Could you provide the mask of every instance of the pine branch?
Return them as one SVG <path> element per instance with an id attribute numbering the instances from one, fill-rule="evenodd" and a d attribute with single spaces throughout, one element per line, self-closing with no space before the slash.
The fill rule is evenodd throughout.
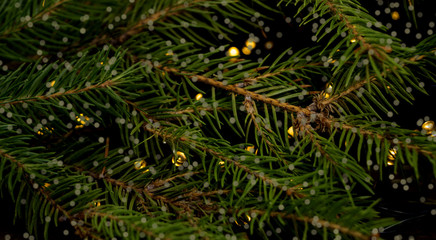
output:
<path id="1" fill-rule="evenodd" d="M 250 97 L 251 99 L 261 101 L 266 103 L 289 111 L 296 112 L 302 112 L 309 115 L 309 111 L 306 109 L 286 103 L 278 101 L 278 100 L 262 96 L 262 95 L 246 90 L 243 88 L 232 85 L 225 85 L 221 82 L 214 80 L 216 79 L 209 78 L 199 75 L 192 74 L 188 72 L 182 72 L 177 69 L 173 68 L 163 67 L 164 71 L 178 75 L 183 75 L 187 76 L 191 79 L 194 79 L 194 81 L 198 81 L 215 87 L 223 89 L 227 91 L 236 93 L 237 94 L 242 95 L 246 97 Z"/>

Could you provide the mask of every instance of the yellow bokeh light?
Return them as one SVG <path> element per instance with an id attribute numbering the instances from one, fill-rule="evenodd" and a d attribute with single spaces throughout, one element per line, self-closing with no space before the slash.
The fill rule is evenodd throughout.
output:
<path id="1" fill-rule="evenodd" d="M 55 129 L 53 128 L 49 129 L 48 127 L 43 127 L 45 128 L 40 128 L 40 130 L 36 133 L 39 135 L 44 135 L 44 133 L 53 133 L 51 132 Z"/>
<path id="2" fill-rule="evenodd" d="M 76 120 L 78 124 L 78 125 L 75 126 L 76 129 L 81 128 L 83 128 L 85 124 L 89 121 L 89 117 L 85 116 L 81 113 L 81 114 L 78 115 L 80 116 L 76 116 Z"/>
<path id="3" fill-rule="evenodd" d="M 256 46 L 256 44 L 254 40 L 250 39 L 248 39 L 245 44 L 247 45 L 245 46 L 249 49 L 247 50 L 251 50 L 255 48 Z"/>
<path id="4" fill-rule="evenodd" d="M 242 51 L 245 55 L 250 55 L 251 54 L 251 50 L 247 47 L 244 47 L 243 46 Z"/>
<path id="5" fill-rule="evenodd" d="M 137 171 L 138 170 L 145 168 L 147 165 L 145 161 L 143 160 L 138 161 L 134 162 L 134 167 Z"/>
<path id="6" fill-rule="evenodd" d="M 396 149 L 390 149 L 389 152 L 388 159 L 392 161 L 395 160 L 397 152 Z M 389 162 L 388 163 L 389 165 Z"/>
<path id="7" fill-rule="evenodd" d="M 172 163 L 176 166 L 180 166 L 186 161 L 186 157 L 184 153 L 183 152 L 177 151 L 176 155 L 177 157 L 177 159 L 175 159 L 174 155 L 172 158 Z"/>
<path id="8" fill-rule="evenodd" d="M 292 137 L 294 137 L 294 130 L 292 125 L 288 130 L 287 133 Z"/>
<path id="9" fill-rule="evenodd" d="M 239 56 L 239 49 L 235 47 L 231 47 L 230 49 L 229 47 L 228 54 L 228 55 L 232 57 Z"/>
<path id="10" fill-rule="evenodd" d="M 265 48 L 268 50 L 272 49 L 274 45 L 272 41 L 269 41 L 265 43 Z"/>
<path id="11" fill-rule="evenodd" d="M 256 148 L 256 151 L 254 146 L 247 146 L 245 149 L 245 150 L 255 154 L 257 154 L 258 150 Z"/>
<path id="12" fill-rule="evenodd" d="M 54 86 L 56 81 L 52 81 L 50 84 L 51 88 L 52 87 Z"/>
<path id="13" fill-rule="evenodd" d="M 356 38 L 355 40 L 354 38 L 349 41 L 352 43 L 356 42 Z"/>
<path id="14" fill-rule="evenodd" d="M 99 63 L 102 65 L 105 63 L 103 61 Z"/>
<path id="15" fill-rule="evenodd" d="M 44 183 L 43 188 L 47 188 L 51 186 L 51 184 L 49 183 Z"/>
<path id="16" fill-rule="evenodd" d="M 426 132 L 430 132 L 434 130 L 435 126 L 435 125 L 434 121 L 429 120 L 429 121 L 424 122 L 422 125 L 422 129 L 428 131 Z"/>
<path id="17" fill-rule="evenodd" d="M 197 101 L 201 99 L 203 96 L 203 94 L 199 93 L 195 96 L 195 98 Z"/>
<path id="18" fill-rule="evenodd" d="M 393 11 L 395 12 L 392 12 L 391 16 L 393 20 L 398 20 L 400 17 L 399 13 L 397 11 Z"/>

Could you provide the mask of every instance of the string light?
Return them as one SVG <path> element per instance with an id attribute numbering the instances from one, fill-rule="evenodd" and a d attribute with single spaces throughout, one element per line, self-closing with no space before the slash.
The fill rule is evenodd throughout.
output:
<path id="1" fill-rule="evenodd" d="M 79 124 L 80 125 L 76 125 L 75 128 L 77 129 L 79 128 L 83 128 L 87 121 L 89 121 L 89 117 L 83 115 L 83 113 L 82 113 L 80 114 L 78 115 L 80 116 L 76 116 L 76 120 Z"/>
<path id="2" fill-rule="evenodd" d="M 265 48 L 268 50 L 272 49 L 274 45 L 272 41 L 269 41 L 265 43 Z"/>
<path id="3" fill-rule="evenodd" d="M 244 47 L 243 46 L 242 51 L 245 55 L 250 55 L 251 53 L 251 51 L 249 47 Z"/>
<path id="4" fill-rule="evenodd" d="M 250 50 L 251 50 L 255 48 L 256 47 L 256 43 L 255 42 L 253 39 L 248 39 L 245 44 L 249 51 Z"/>
<path id="5" fill-rule="evenodd" d="M 391 16 L 393 20 L 398 20 L 400 17 L 399 13 L 397 11 L 393 11 L 395 12 L 392 12 Z"/>
<path id="6" fill-rule="evenodd" d="M 235 47 L 231 47 L 230 49 L 229 47 L 228 54 L 229 56 L 234 57 L 239 56 L 239 49 Z"/>
<path id="7" fill-rule="evenodd" d="M 174 155 L 172 158 L 172 162 L 176 167 L 180 166 L 186 161 L 186 157 L 184 153 L 180 151 L 176 151 L 178 152 L 176 153 L 177 159 L 175 159 Z"/>
<path id="8" fill-rule="evenodd" d="M 395 151 L 397 150 L 393 148 L 389 150 L 388 160 L 387 164 L 390 165 L 394 165 L 394 162 L 393 162 L 396 158 L 397 151 Z"/>
<path id="9" fill-rule="evenodd" d="M 425 122 L 422 124 L 422 129 L 427 131 L 427 134 L 431 134 L 431 132 L 435 129 L 435 125 L 434 121 L 430 120 Z"/>
<path id="10" fill-rule="evenodd" d="M 201 99 L 203 96 L 203 94 L 199 93 L 195 96 L 195 98 L 197 101 Z"/>
<path id="11" fill-rule="evenodd" d="M 253 151 L 256 155 L 258 151 L 257 149 L 255 150 L 254 146 L 247 146 L 245 149 L 245 150 L 250 152 L 253 153 Z"/>
<path id="12" fill-rule="evenodd" d="M 45 128 L 41 128 L 37 133 L 39 135 L 44 135 L 44 133 L 53 133 L 51 132 L 55 129 L 53 128 L 49 129 L 48 127 L 43 127 Z"/>
<path id="13" fill-rule="evenodd" d="M 145 161 L 143 160 L 138 161 L 134 162 L 134 167 L 137 171 L 138 170 L 145 168 L 147 165 Z"/>
<path id="14" fill-rule="evenodd" d="M 330 84 L 328 84 L 328 86 L 326 88 L 325 93 L 324 91 L 323 96 L 324 98 L 328 98 L 332 95 L 329 94 L 332 92 L 333 88 L 334 87 Z"/>
<path id="15" fill-rule="evenodd" d="M 292 137 L 294 137 L 294 130 L 292 125 L 288 130 L 287 133 Z"/>

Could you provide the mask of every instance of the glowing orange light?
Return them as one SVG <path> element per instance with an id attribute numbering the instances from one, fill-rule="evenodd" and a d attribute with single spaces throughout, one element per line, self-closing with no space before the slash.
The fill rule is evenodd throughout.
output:
<path id="1" fill-rule="evenodd" d="M 397 11 L 393 11 L 395 12 L 392 12 L 391 16 L 393 20 L 398 20 L 400 17 L 399 13 Z"/>
<path id="2" fill-rule="evenodd" d="M 245 55 L 250 55 L 251 53 L 251 49 L 250 51 L 249 47 L 244 47 L 243 46 L 242 51 Z"/>
<path id="3" fill-rule="evenodd" d="M 228 55 L 232 57 L 239 56 L 239 49 L 235 47 L 231 47 L 230 49 L 229 47 L 228 54 Z"/>
<path id="4" fill-rule="evenodd" d="M 175 159 L 174 155 L 172 158 L 172 163 L 176 166 L 180 166 L 186 161 L 186 157 L 184 153 L 179 151 L 177 151 L 176 156 L 177 154 L 177 159 Z"/>
<path id="5" fill-rule="evenodd" d="M 195 96 L 195 98 L 197 101 L 201 99 L 203 96 L 203 94 L 199 93 Z"/>

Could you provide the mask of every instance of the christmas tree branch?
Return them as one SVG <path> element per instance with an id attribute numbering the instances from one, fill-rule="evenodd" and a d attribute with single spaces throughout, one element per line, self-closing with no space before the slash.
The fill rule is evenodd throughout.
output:
<path id="1" fill-rule="evenodd" d="M 323 227 L 325 227 L 333 230 L 337 229 L 341 232 L 347 235 L 353 236 L 355 239 L 359 239 L 366 240 L 373 239 L 370 237 L 379 237 L 376 235 L 370 236 L 358 231 L 350 229 L 350 228 L 342 226 L 339 224 L 324 220 L 317 218 L 304 216 L 304 217 L 299 216 L 295 214 L 280 212 L 276 212 L 272 211 L 267 213 L 266 211 L 262 210 L 253 209 L 248 211 L 249 214 L 253 213 L 257 215 L 263 215 L 268 214 L 272 217 L 280 217 L 284 219 L 290 219 L 299 221 L 311 224 L 316 223 L 314 224 L 319 223 Z"/>
<path id="2" fill-rule="evenodd" d="M 187 142 L 195 144 L 197 149 L 204 151 L 225 162 L 231 163 L 237 167 L 261 180 L 266 183 L 271 185 L 281 190 L 285 187 L 287 189 L 286 194 L 290 196 L 295 196 L 300 198 L 305 196 L 305 195 L 295 190 L 298 188 L 283 186 L 279 184 L 273 179 L 268 178 L 265 174 L 262 174 L 249 168 L 249 167 L 242 164 L 228 157 L 223 156 L 223 154 L 209 147 L 203 145 L 199 142 L 193 140 L 189 138 L 182 136 L 178 136 L 174 137 L 169 133 L 165 131 L 165 132 L 159 129 L 148 128 L 144 125 L 143 129 L 156 135 L 164 139 L 171 139 L 175 141 Z"/>
<path id="3" fill-rule="evenodd" d="M 29 98 L 16 99 L 9 101 L 0 101 L 0 105 L 5 105 L 7 104 L 12 105 L 29 102 L 37 101 L 41 101 L 58 98 L 70 95 L 85 93 L 86 92 L 97 89 L 102 89 L 107 88 L 116 84 L 116 82 L 112 80 L 106 80 L 106 81 L 83 88 L 79 89 L 72 89 L 67 91 L 54 93 L 55 94 L 46 95 L 42 95 Z"/>
<path id="4" fill-rule="evenodd" d="M 243 88 L 232 85 L 226 85 L 212 78 L 205 77 L 201 75 L 197 75 L 187 72 L 181 71 L 175 68 L 163 67 L 164 71 L 178 75 L 187 75 L 190 79 L 194 79 L 200 82 L 219 88 L 223 89 L 227 91 L 236 93 L 237 94 L 252 98 L 254 100 L 258 100 L 277 107 L 293 112 L 302 112 L 309 115 L 309 110 L 283 102 L 281 102 L 275 99 L 262 96 L 262 95 L 249 91 Z"/>

